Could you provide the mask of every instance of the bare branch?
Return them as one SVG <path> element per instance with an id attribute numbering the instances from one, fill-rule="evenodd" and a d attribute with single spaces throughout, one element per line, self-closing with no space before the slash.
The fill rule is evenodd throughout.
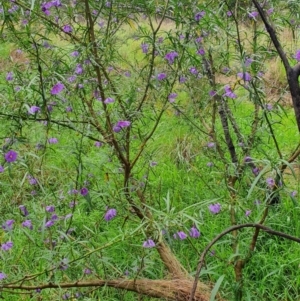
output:
<path id="1" fill-rule="evenodd" d="M 254 223 L 245 223 L 247 224 L 242 224 L 233 226 L 228 228 L 216 236 L 207 246 L 202 253 L 199 260 L 196 273 L 195 275 L 194 284 L 191 293 L 189 301 L 193 301 L 194 299 L 195 293 L 197 288 L 198 280 L 202 267 L 204 263 L 205 256 L 206 256 L 210 248 L 219 240 L 224 236 L 229 233 L 236 230 L 248 227 L 251 227 L 260 229 L 272 235 L 279 236 L 296 242 L 300 243 L 300 239 L 298 238 L 282 232 L 276 231 L 263 225 Z"/>
<path id="2" fill-rule="evenodd" d="M 262 8 L 258 2 L 256 1 L 258 0 L 252 0 L 253 3 L 258 11 L 260 16 L 262 20 L 277 51 L 284 65 L 286 72 L 288 72 L 291 68 L 286 55 L 278 39 L 275 31 L 272 25 L 268 21 L 264 12 Z"/>

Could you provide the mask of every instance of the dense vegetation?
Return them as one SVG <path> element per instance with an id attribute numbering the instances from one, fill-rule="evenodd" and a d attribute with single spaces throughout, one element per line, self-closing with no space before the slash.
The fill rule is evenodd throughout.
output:
<path id="1" fill-rule="evenodd" d="M 0 170 L 0 222 L 2 226 L 0 234 L 0 295 L 6 300 L 149 300 L 156 298 L 174 300 L 298 300 L 300 293 L 299 257 L 300 227 L 299 218 L 300 90 L 298 79 L 300 72 L 299 14 L 300 4 L 296 1 L 176 1 L 55 0 L 49 1 L 2 0 L 0 4 L 1 37 L 0 54 L 0 120 L 1 153 Z"/>

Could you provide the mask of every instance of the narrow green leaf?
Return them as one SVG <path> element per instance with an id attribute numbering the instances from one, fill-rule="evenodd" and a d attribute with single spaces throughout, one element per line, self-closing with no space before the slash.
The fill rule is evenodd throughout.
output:
<path id="1" fill-rule="evenodd" d="M 215 285 L 211 293 L 210 300 L 210 301 L 214 301 L 217 294 L 219 290 L 221 284 L 225 276 L 226 275 L 221 275 L 223 276 L 220 276 Z"/>

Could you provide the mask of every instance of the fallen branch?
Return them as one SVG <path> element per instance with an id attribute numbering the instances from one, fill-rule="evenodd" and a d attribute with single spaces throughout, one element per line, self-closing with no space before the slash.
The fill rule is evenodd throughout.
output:
<path id="1" fill-rule="evenodd" d="M 81 281 L 66 283 L 52 283 L 42 284 L 38 286 L 34 286 L 11 284 L 2 284 L 1 289 L 21 290 L 34 291 L 38 289 L 40 290 L 47 289 L 58 289 L 89 287 L 102 287 L 106 286 L 135 292 L 155 298 L 163 298 L 167 300 L 186 301 L 190 297 L 190 293 L 193 285 L 193 280 L 184 279 L 166 280 L 154 280 L 144 279 L 134 280 L 122 278 L 121 279 L 109 280 L 99 280 Z M 211 288 L 205 284 L 199 283 L 192 300 L 195 301 L 208 301 L 210 298 Z M 221 301 L 224 299 L 217 299 Z"/>

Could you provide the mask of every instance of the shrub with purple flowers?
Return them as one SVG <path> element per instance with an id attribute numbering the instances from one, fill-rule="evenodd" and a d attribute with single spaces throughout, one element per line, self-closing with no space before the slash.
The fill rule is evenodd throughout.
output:
<path id="1" fill-rule="evenodd" d="M 87 299 L 112 300 L 135 299 L 135 293 L 144 298 L 187 300 L 273 300 L 277 298 L 295 300 L 299 297 L 298 253 L 299 177 L 298 172 L 300 117 L 299 99 L 300 53 L 297 44 L 297 32 L 300 22 L 297 1 L 232 1 L 115 1 L 11 0 L 0 2 L 1 41 L 0 112 L 0 188 L 0 213 L 1 297 L 6 300 L 32 299 L 59 300 Z M 294 240 L 293 244 L 284 240 L 276 240 L 275 236 Z M 120 290 L 131 290 L 127 295 Z"/>

